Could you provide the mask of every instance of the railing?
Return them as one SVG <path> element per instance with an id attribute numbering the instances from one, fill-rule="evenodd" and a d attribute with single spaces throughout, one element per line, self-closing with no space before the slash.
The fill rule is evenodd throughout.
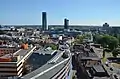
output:
<path id="1" fill-rule="evenodd" d="M 62 61 L 57 64 L 56 64 L 53 66 L 47 69 L 40 73 L 36 75 L 29 79 L 35 79 L 49 71 L 60 65 L 69 60 L 70 57 Z"/>
<path id="2" fill-rule="evenodd" d="M 69 60 L 65 65 L 59 72 L 58 70 L 58 73 L 54 75 L 55 76 L 50 79 L 54 79 L 58 77 L 62 74 L 64 74 L 62 73 L 67 71 L 65 70 L 69 68 L 69 65 L 71 61 Z"/>
<path id="3" fill-rule="evenodd" d="M 52 60 L 48 62 L 49 64 L 56 63 L 57 60 L 62 56 L 65 51 L 61 51 L 63 52 L 59 52 L 61 53 L 59 54 L 52 59 Z"/>

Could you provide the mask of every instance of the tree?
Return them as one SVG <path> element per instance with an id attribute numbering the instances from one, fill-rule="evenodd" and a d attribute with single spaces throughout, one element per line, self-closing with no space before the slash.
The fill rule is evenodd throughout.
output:
<path id="1" fill-rule="evenodd" d="M 102 43 L 102 39 L 103 35 L 102 35 L 97 34 L 93 36 L 93 39 L 94 43 L 98 43 L 101 44 Z"/>
<path id="2" fill-rule="evenodd" d="M 106 35 L 100 35 L 94 36 L 95 40 L 93 40 L 97 43 L 102 45 L 102 47 L 107 48 L 109 48 L 112 52 L 113 49 L 117 48 L 118 44 L 119 44 L 119 40 L 115 37 L 108 35 L 104 34 Z"/>
<path id="3" fill-rule="evenodd" d="M 83 39 L 86 37 L 83 35 L 77 35 L 76 39 L 75 37 L 75 42 L 73 43 L 79 43 L 77 44 L 83 43 Z"/>
<path id="4" fill-rule="evenodd" d="M 58 45 L 54 44 L 50 44 L 49 46 L 53 49 L 51 50 L 57 50 L 58 49 Z"/>
<path id="5" fill-rule="evenodd" d="M 6 34 L 6 32 L 2 30 L 0 30 L 0 35 L 5 34 Z"/>
<path id="6" fill-rule="evenodd" d="M 120 34 L 115 34 L 114 36 L 118 39 L 119 43 L 120 46 Z"/>
<path id="7" fill-rule="evenodd" d="M 119 43 L 118 39 L 115 37 L 113 37 L 111 36 L 108 41 L 109 41 L 108 44 L 108 48 L 112 50 L 114 50 L 116 47 L 117 49 L 117 47 Z"/>
<path id="8" fill-rule="evenodd" d="M 117 58 L 118 54 L 120 54 L 120 48 L 115 48 L 117 49 L 114 49 L 112 53 L 115 58 L 116 56 Z"/>

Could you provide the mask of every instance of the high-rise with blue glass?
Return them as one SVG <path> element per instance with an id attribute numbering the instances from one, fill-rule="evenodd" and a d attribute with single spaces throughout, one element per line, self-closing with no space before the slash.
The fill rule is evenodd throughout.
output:
<path id="1" fill-rule="evenodd" d="M 68 29 L 69 24 L 69 20 L 65 18 L 64 21 L 64 29 Z"/>
<path id="2" fill-rule="evenodd" d="M 48 30 L 47 21 L 47 13 L 46 12 L 42 12 L 42 30 L 44 31 Z"/>

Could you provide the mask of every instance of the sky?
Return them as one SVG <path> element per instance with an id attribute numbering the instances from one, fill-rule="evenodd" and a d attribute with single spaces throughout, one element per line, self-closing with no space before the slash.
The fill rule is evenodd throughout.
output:
<path id="1" fill-rule="evenodd" d="M 41 12 L 46 11 L 47 13 L 48 24 L 63 24 L 63 22 L 64 18 L 68 18 L 70 20 L 70 24 L 73 25 L 101 25 L 106 22 L 110 25 L 114 25 L 115 26 L 120 25 L 120 0 L 0 0 L 0 24 L 16 25 L 25 24 L 41 24 Z"/>

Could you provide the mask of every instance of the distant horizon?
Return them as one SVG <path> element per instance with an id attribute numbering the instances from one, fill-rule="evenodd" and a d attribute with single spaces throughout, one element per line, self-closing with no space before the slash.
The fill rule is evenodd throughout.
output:
<path id="1" fill-rule="evenodd" d="M 117 24 L 113 24 L 113 25 L 109 24 L 108 22 L 102 22 L 102 24 L 100 23 L 100 24 L 87 24 L 87 23 L 86 24 L 82 24 L 82 23 L 81 24 L 76 23 L 76 24 L 72 24 L 69 22 L 69 25 L 81 25 L 81 26 L 84 26 L 85 25 L 85 26 L 103 26 L 104 23 L 108 23 L 109 24 L 109 26 L 120 26 L 120 24 L 118 25 Z M 25 24 L 0 24 L 0 25 L 42 25 L 42 24 L 27 24 L 25 23 Z M 47 22 L 47 25 L 64 25 L 64 23 L 61 24 L 50 24 Z M 69 20 L 70 21 L 70 20 Z"/>
<path id="2" fill-rule="evenodd" d="M 2 24 L 2 26 L 34 26 L 32 25 L 38 26 L 42 26 L 42 24 Z M 77 25 L 73 24 L 69 24 L 69 26 L 91 26 L 95 27 L 93 26 L 103 27 L 103 25 L 88 25 L 76 24 Z M 62 24 L 49 24 L 48 26 L 54 25 L 52 26 L 59 25 L 57 26 L 61 25 L 59 26 L 65 26 Z M 120 27 L 120 25 L 109 25 L 109 27 Z"/>

